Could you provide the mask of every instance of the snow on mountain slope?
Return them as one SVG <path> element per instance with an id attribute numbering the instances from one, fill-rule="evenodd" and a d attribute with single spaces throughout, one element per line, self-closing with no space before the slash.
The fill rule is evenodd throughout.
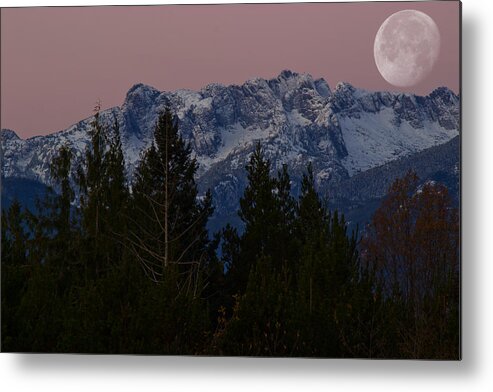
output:
<path id="1" fill-rule="evenodd" d="M 342 117 L 340 123 L 348 154 L 342 161 L 351 176 L 355 173 L 367 170 L 401 157 L 406 156 L 433 146 L 447 142 L 459 133 L 456 129 L 445 129 L 437 123 L 426 120 L 423 124 L 423 128 L 414 128 L 406 119 L 395 125 L 395 115 L 392 109 L 386 108 L 379 112 L 378 116 L 365 113 L 358 118 Z"/>
<path id="2" fill-rule="evenodd" d="M 342 163 L 350 176 L 397 159 L 449 141 L 459 133 L 459 98 L 447 89 L 437 89 L 427 97 L 419 97 L 407 94 L 374 93 L 357 89 L 346 83 L 342 83 L 337 86 L 332 99 L 332 106 L 336 108 L 337 116 L 348 154 L 342 159 Z"/>
<path id="3" fill-rule="evenodd" d="M 37 136 L 24 140 L 20 139 L 13 131 L 8 131 L 2 130 L 2 143 L 1 141 L 3 159 L 2 164 L 2 176 L 7 178 L 12 177 L 31 179 L 39 181 L 46 184 L 50 184 L 49 175 L 50 165 L 60 148 L 64 145 L 70 146 L 73 151 L 75 160 L 79 160 L 83 157 L 85 150 L 89 143 L 89 137 L 87 132 L 90 127 L 92 117 L 81 121 L 65 130 L 45 136 Z M 109 122 L 114 115 L 122 122 L 123 117 L 119 108 L 114 108 L 104 112 L 104 119 Z"/>
<path id="4" fill-rule="evenodd" d="M 260 141 L 275 170 L 287 163 L 295 178 L 300 176 L 309 161 L 313 162 L 317 181 L 321 184 L 350 177 L 356 173 L 449 141 L 459 133 L 459 97 L 446 88 L 439 88 L 426 97 L 384 92 L 370 92 L 356 88 L 347 83 L 339 83 L 333 92 L 323 79 L 313 79 L 310 75 L 284 71 L 278 77 L 268 80 L 257 78 L 238 85 L 227 86 L 211 84 L 198 91 L 184 90 L 161 92 L 150 86 L 136 84 L 128 91 L 123 105 L 102 112 L 101 118 L 110 125 L 116 117 L 119 123 L 128 174 L 131 176 L 142 151 L 150 145 L 155 122 L 160 111 L 168 105 L 177 115 L 181 134 L 191 145 L 199 164 L 198 181 L 215 189 L 219 198 L 223 197 L 222 189 L 234 189 L 229 197 L 232 201 L 242 191 L 244 166 L 255 143 Z M 24 140 L 18 138 L 13 131 L 3 130 L 1 143 L 3 152 L 2 176 L 26 178 L 49 183 L 49 165 L 58 150 L 65 143 L 73 149 L 76 159 L 80 160 L 89 141 L 88 133 L 91 116 L 65 130 L 46 136 L 40 136 Z"/>

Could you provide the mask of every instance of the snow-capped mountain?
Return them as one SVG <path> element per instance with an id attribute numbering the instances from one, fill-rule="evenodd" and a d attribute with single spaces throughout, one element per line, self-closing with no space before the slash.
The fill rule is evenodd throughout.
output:
<path id="1" fill-rule="evenodd" d="M 309 161 L 313 162 L 317 182 L 323 187 L 347 179 L 356 174 L 392 161 L 447 142 L 459 134 L 460 109 L 458 96 L 445 87 L 437 89 L 427 96 L 366 91 L 340 82 L 332 91 L 324 79 L 314 79 L 310 75 L 284 71 L 278 77 L 268 80 L 256 78 L 239 85 L 226 86 L 211 84 L 198 91 L 182 90 L 163 92 L 144 84 L 136 84 L 128 92 L 122 106 L 105 110 L 101 115 L 102 119 L 112 123 L 115 116 L 120 125 L 123 148 L 129 176 L 131 176 L 142 150 L 150 145 L 155 122 L 159 112 L 168 105 L 177 116 L 181 134 L 191 144 L 199 165 L 198 180 L 201 189 L 212 188 L 218 212 L 230 212 L 241 196 L 245 182 L 244 168 L 255 143 L 260 141 L 275 170 L 287 163 L 294 180 L 300 176 Z M 2 176 L 32 179 L 49 184 L 49 164 L 61 146 L 67 144 L 73 149 L 75 156 L 80 158 L 89 142 L 88 131 L 92 118 L 88 118 L 64 130 L 45 136 L 39 136 L 22 140 L 11 130 L 2 130 Z M 292 181 L 295 189 L 298 181 Z"/>

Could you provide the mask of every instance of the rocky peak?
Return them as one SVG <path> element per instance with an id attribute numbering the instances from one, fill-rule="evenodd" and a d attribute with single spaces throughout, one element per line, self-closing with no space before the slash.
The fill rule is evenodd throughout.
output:
<path id="1" fill-rule="evenodd" d="M 137 107 L 148 106 L 153 105 L 154 100 L 162 93 L 154 87 L 139 83 L 132 86 L 128 91 L 124 102 L 124 106 L 131 107 Z"/>
<path id="2" fill-rule="evenodd" d="M 0 135 L 3 143 L 5 141 L 20 140 L 19 136 L 17 135 L 15 131 L 8 129 L 2 129 Z"/>
<path id="3" fill-rule="evenodd" d="M 317 91 L 320 95 L 324 97 L 328 97 L 331 95 L 331 91 L 329 86 L 327 82 L 322 78 L 320 78 L 316 80 L 315 79 L 314 83 Z"/>
<path id="4" fill-rule="evenodd" d="M 341 94 L 352 94 L 356 90 L 354 86 L 348 82 L 341 81 L 337 83 L 335 88 L 334 93 Z"/>
<path id="5" fill-rule="evenodd" d="M 458 102 L 458 95 L 456 95 L 453 91 L 446 87 L 439 87 L 435 89 L 429 94 L 429 98 L 434 99 L 432 100 L 437 100 L 445 104 L 456 103 Z"/>
<path id="6" fill-rule="evenodd" d="M 337 113 L 338 112 L 349 109 L 355 106 L 357 102 L 355 95 L 356 90 L 350 83 L 344 82 L 338 82 L 330 98 L 330 101 L 333 111 Z"/>
<path id="7" fill-rule="evenodd" d="M 297 77 L 300 75 L 296 72 L 291 71 L 291 70 L 286 69 L 281 71 L 277 79 L 283 79 L 285 80 Z"/>
<path id="8" fill-rule="evenodd" d="M 459 96 L 449 89 L 445 87 L 440 87 L 436 89 L 427 97 L 428 101 L 428 107 L 430 115 L 433 119 L 438 121 L 440 125 L 447 129 L 459 129 L 460 121 L 460 111 Z"/>

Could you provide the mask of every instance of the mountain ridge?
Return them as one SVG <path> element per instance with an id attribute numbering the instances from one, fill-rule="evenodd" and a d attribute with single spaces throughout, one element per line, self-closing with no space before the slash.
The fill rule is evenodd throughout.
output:
<path id="1" fill-rule="evenodd" d="M 425 96 L 404 93 L 374 92 L 357 88 L 346 82 L 339 82 L 333 90 L 324 79 L 285 70 L 272 79 L 253 78 L 240 85 L 210 84 L 199 90 L 160 91 L 153 87 L 140 83 L 134 84 L 128 91 L 122 105 L 101 111 L 101 121 L 111 125 L 116 117 L 119 123 L 128 178 L 131 178 L 142 151 L 152 143 L 152 132 L 159 112 L 168 105 L 176 115 L 181 135 L 191 145 L 193 153 L 199 164 L 197 181 L 201 190 L 211 189 L 215 200 L 217 214 L 230 212 L 236 206 L 245 186 L 244 168 L 255 143 L 261 142 L 266 156 L 271 162 L 274 173 L 286 163 L 293 178 L 294 193 L 308 162 L 312 162 L 317 185 L 324 189 L 368 170 L 447 142 L 459 135 L 460 108 L 458 96 L 446 87 L 440 87 Z M 82 158 L 89 141 L 88 131 L 93 117 L 89 116 L 64 130 L 44 136 L 22 139 L 12 130 L 1 130 L 1 144 L 3 153 L 2 172 L 3 177 L 27 178 L 49 184 L 49 164 L 61 146 L 67 143 L 74 153 L 75 167 Z"/>

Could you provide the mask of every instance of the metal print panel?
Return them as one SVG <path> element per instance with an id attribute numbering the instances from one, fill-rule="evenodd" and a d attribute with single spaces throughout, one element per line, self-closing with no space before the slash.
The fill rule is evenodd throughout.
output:
<path id="1" fill-rule="evenodd" d="M 15 352 L 410 359 L 460 360 L 460 3 L 455 1 L 391 2 L 140 6 L 118 7 L 2 8 L 1 104 L 2 192 L 1 238 L 2 352 Z"/>

